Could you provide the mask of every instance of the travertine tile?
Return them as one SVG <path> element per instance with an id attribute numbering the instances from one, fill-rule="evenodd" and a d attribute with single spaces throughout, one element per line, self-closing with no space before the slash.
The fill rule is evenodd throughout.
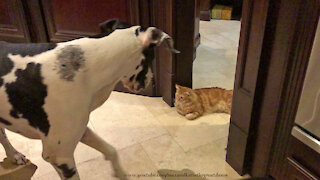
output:
<path id="1" fill-rule="evenodd" d="M 103 180 L 105 179 L 116 180 L 118 179 L 113 176 L 113 173 L 110 162 L 105 160 L 102 156 L 100 157 L 83 162 L 79 164 L 78 165 L 78 172 L 80 176 L 81 179 L 88 180 L 92 179 L 97 180 Z"/>
<path id="2" fill-rule="evenodd" d="M 219 157 L 218 153 L 216 152 L 218 151 L 215 143 L 211 143 L 207 144 L 191 150 L 186 153 L 193 161 L 192 163 L 193 167 L 192 170 L 195 172 L 199 172 L 203 174 L 215 174 L 225 175 L 222 177 L 206 177 L 209 179 L 224 179 L 228 180 L 233 179 L 237 179 L 241 178 L 227 163 L 223 158 Z"/>
<path id="3" fill-rule="evenodd" d="M 168 106 L 162 99 L 162 97 L 141 97 L 141 100 L 144 105 L 151 114 L 155 117 L 160 116 L 164 114 L 171 113 L 169 112 L 175 111 L 175 109 Z"/>
<path id="4" fill-rule="evenodd" d="M 202 21 L 201 20 L 200 25 L 201 43 L 197 50 L 197 56 L 193 64 L 193 88 L 196 89 L 197 88 L 214 87 L 216 86 L 228 89 L 233 89 L 234 79 L 238 48 L 240 32 L 240 22 L 238 21 L 212 20 L 208 22 Z"/>
<path id="5" fill-rule="evenodd" d="M 120 161 L 127 174 L 130 180 L 131 179 L 143 179 L 138 177 L 134 177 L 134 176 L 141 175 L 153 175 L 157 174 L 157 168 L 153 162 L 149 157 L 143 148 L 140 144 L 137 144 L 121 150 L 119 152 Z M 162 178 L 157 177 L 153 177 L 149 179 L 153 179 L 157 180 Z M 148 179 L 148 178 L 149 177 L 145 178 Z"/>
<path id="6" fill-rule="evenodd" d="M 207 144 L 190 150 L 186 152 L 175 142 L 173 138 L 167 135 L 166 135 L 151 139 L 141 144 L 149 156 L 156 165 L 161 172 L 170 174 L 175 173 L 183 172 L 188 173 L 199 174 L 214 174 L 211 176 L 215 176 L 217 174 L 223 175 L 225 177 L 205 177 L 208 179 L 213 179 L 217 178 L 226 179 L 235 179 L 239 177 L 235 171 L 227 164 L 223 158 L 219 156 L 219 148 L 216 144 L 212 142 Z"/>
<path id="7" fill-rule="evenodd" d="M 198 118 L 194 121 L 190 121 L 174 112 L 169 114 L 158 117 L 162 124 L 163 122 L 165 127 L 169 132 L 170 134 L 181 147 L 186 151 L 219 139 L 226 136 L 228 134 L 229 124 L 230 115 L 219 113 L 206 115 Z"/>
<path id="8" fill-rule="evenodd" d="M 159 169 L 179 169 L 188 168 L 192 165 L 188 164 L 188 160 L 186 155 L 184 151 L 175 141 L 170 135 L 164 135 L 159 137 L 151 139 L 140 144 L 142 145 L 142 146 L 149 156 Z"/>
<path id="9" fill-rule="evenodd" d="M 214 143 L 216 146 L 218 151 L 216 152 L 218 152 L 218 156 L 225 160 L 226 156 L 226 150 L 228 141 L 228 137 L 226 137 L 228 136 L 224 137 L 218 140 L 214 141 Z"/>
<path id="10" fill-rule="evenodd" d="M 133 95 L 129 95 L 125 94 L 123 97 L 123 93 L 112 93 L 111 97 L 112 99 L 111 103 L 107 102 L 102 107 L 97 110 L 90 116 L 91 120 L 96 132 L 103 138 L 112 145 L 114 145 L 117 149 L 121 149 L 142 141 L 165 134 L 167 133 L 166 129 L 155 119 L 152 113 L 148 111 L 146 107 L 141 101 L 141 97 L 137 98 L 137 96 Z M 132 104 L 130 99 L 136 99 Z"/>

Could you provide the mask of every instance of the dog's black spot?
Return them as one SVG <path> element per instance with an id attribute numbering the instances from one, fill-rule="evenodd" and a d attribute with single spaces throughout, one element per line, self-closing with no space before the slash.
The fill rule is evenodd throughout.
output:
<path id="1" fill-rule="evenodd" d="M 72 81 L 75 75 L 76 71 L 77 71 L 82 67 L 84 67 L 85 61 L 84 57 L 84 53 L 80 46 L 74 45 L 68 45 L 60 50 L 58 54 L 57 61 L 57 63 L 56 61 L 59 70 L 58 73 L 60 74 L 60 78 L 65 80 L 68 81 Z"/>
<path id="2" fill-rule="evenodd" d="M 136 67 L 136 71 L 138 69 L 140 65 L 139 65 Z"/>
<path id="3" fill-rule="evenodd" d="M 5 88 L 6 86 L 6 93 L 8 94 L 9 102 L 11 103 L 12 107 L 10 114 L 16 117 L 20 117 L 17 115 L 21 115 L 21 117 L 27 119 L 30 125 L 38 129 L 46 135 L 47 135 L 49 131 L 50 125 L 47 118 L 47 115 L 43 108 L 47 94 L 47 86 L 43 84 L 41 74 L 41 64 L 32 63 L 28 63 L 26 68 L 24 70 L 18 69 L 14 72 L 17 78 L 15 82 L 10 83 L 6 83 Z"/>
<path id="4" fill-rule="evenodd" d="M 3 84 L 3 80 L 2 77 L 9 73 L 10 73 L 14 66 L 14 65 L 13 61 L 9 58 L 8 59 L 8 54 L 17 55 L 19 55 L 23 57 L 28 56 L 33 56 L 54 49 L 57 45 L 54 43 L 43 43 L 31 44 L 33 43 L 25 44 L 20 44 L 12 43 L 0 42 L 0 88 Z"/>
<path id="5" fill-rule="evenodd" d="M 162 35 L 162 31 L 158 29 L 153 29 L 152 32 L 152 40 L 160 40 L 160 39 Z"/>
<path id="6" fill-rule="evenodd" d="M 154 49 L 150 47 L 148 48 L 146 48 L 143 52 L 145 59 L 141 61 L 142 70 L 138 73 L 135 80 L 139 83 L 138 88 L 141 89 L 145 88 L 146 84 L 145 85 L 145 81 L 147 78 L 146 76 L 149 70 L 149 66 L 151 69 L 152 65 L 152 62 L 154 58 Z"/>
<path id="7" fill-rule="evenodd" d="M 19 112 L 12 110 L 11 109 L 10 114 L 11 116 L 17 119 L 19 118 L 18 114 L 17 113 Z"/>
<path id="8" fill-rule="evenodd" d="M 62 172 L 64 177 L 67 178 L 71 178 L 76 172 L 73 168 L 69 168 L 67 164 L 63 164 L 61 165 L 57 165 L 57 169 L 58 167 Z"/>
<path id="9" fill-rule="evenodd" d="M 135 76 L 136 75 L 132 75 L 129 79 L 129 81 L 133 81 L 133 80 Z"/>
<path id="10" fill-rule="evenodd" d="M 0 117 L 0 123 L 2 123 L 6 125 L 12 125 L 12 123 Z"/>
<path id="11" fill-rule="evenodd" d="M 107 36 L 113 32 L 117 29 L 124 29 L 129 28 L 132 26 L 124 22 L 120 21 L 117 19 L 110 19 L 112 20 L 108 20 L 100 24 L 99 25 L 101 32 L 101 33 L 96 35 L 90 36 L 88 37 L 91 38 L 102 38 Z"/>
<path id="12" fill-rule="evenodd" d="M 138 36 L 139 34 L 139 29 L 136 29 L 135 31 L 135 35 Z"/>

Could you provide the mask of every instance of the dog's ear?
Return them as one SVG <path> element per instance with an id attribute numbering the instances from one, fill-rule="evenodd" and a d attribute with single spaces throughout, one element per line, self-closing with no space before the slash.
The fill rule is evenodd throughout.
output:
<path id="1" fill-rule="evenodd" d="M 152 31 L 152 40 L 154 40 L 155 41 L 157 45 L 159 45 L 163 42 L 164 42 L 168 50 L 169 50 L 173 53 L 177 54 L 181 52 L 175 49 L 174 48 L 174 43 L 172 38 L 167 34 L 158 29 L 156 29 Z"/>
<path id="2" fill-rule="evenodd" d="M 99 26 L 101 30 L 102 33 L 110 33 L 117 29 L 123 29 L 131 27 L 130 25 L 126 23 L 121 21 L 118 19 L 111 19 L 109 20 L 108 20 L 104 22 L 99 24 Z"/>
<path id="3" fill-rule="evenodd" d="M 143 47 L 147 47 L 151 45 L 155 45 L 158 46 L 164 42 L 166 46 L 171 52 L 175 53 L 179 53 L 181 52 L 175 49 L 174 50 L 173 42 L 172 38 L 167 34 L 160 30 L 154 27 L 150 27 L 143 32 L 139 33 L 139 37 L 142 42 Z"/>
<path id="4" fill-rule="evenodd" d="M 109 33 L 115 30 L 117 25 L 119 22 L 119 20 L 117 19 L 112 19 L 108 20 L 104 22 L 99 24 L 100 29 L 102 33 Z"/>

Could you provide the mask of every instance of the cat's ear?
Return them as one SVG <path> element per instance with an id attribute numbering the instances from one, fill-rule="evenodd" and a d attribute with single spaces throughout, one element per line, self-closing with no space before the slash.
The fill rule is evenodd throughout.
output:
<path id="1" fill-rule="evenodd" d="M 175 86 L 177 90 L 181 89 L 181 86 L 177 84 Z"/>

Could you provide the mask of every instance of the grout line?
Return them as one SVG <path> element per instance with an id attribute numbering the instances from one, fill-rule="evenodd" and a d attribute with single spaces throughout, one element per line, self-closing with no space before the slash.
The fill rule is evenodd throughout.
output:
<path id="1" fill-rule="evenodd" d="M 156 162 L 154 162 L 143 146 L 141 143 L 139 143 L 142 148 L 142 149 L 145 153 L 152 163 L 155 169 L 157 170 L 159 170 L 159 167 L 158 167 Z M 156 172 L 158 175 L 158 171 Z"/>

